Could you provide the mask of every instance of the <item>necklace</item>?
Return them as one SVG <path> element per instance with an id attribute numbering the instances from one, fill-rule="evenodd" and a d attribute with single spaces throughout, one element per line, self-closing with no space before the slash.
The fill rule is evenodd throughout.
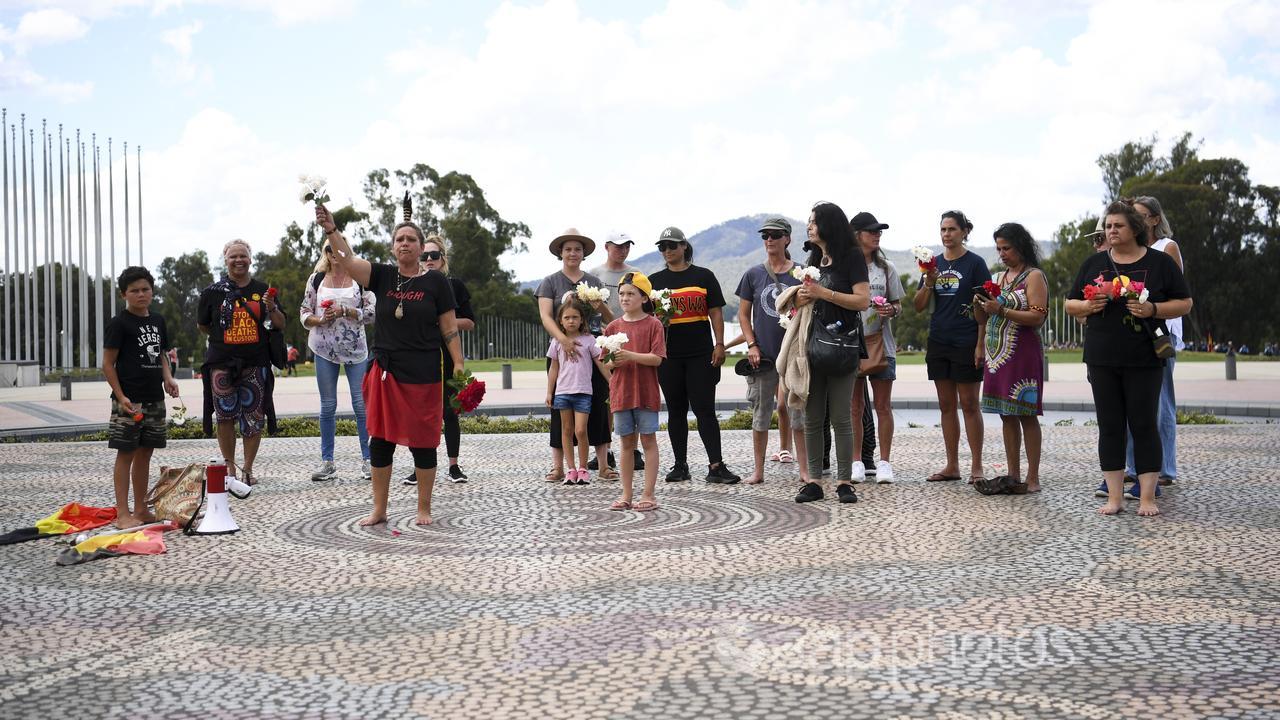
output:
<path id="1" fill-rule="evenodd" d="M 407 277 L 397 273 L 396 291 L 397 296 L 401 296 L 403 289 L 409 285 L 415 279 L 422 274 L 421 270 L 413 276 Z M 404 313 L 402 296 L 394 312 L 394 317 L 398 320 L 403 319 Z"/>

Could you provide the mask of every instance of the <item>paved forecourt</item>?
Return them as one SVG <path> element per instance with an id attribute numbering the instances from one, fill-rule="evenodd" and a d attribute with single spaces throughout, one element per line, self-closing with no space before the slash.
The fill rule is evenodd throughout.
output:
<path id="1" fill-rule="evenodd" d="M 773 718 L 1112 718 L 1273 717 L 1280 700 L 1280 563 L 1280 428 L 1266 424 L 1181 428 L 1179 484 L 1166 491 L 1158 518 L 1097 516 L 1095 428 L 1046 427 L 1043 494 L 984 498 L 963 484 L 926 485 L 919 479 L 939 467 L 936 429 L 899 429 L 893 450 L 899 483 L 861 487 L 857 505 L 794 504 L 794 466 L 770 464 L 764 486 L 660 485 L 656 513 L 608 512 L 617 483 L 565 488 L 540 481 L 548 462 L 543 436 L 465 436 L 462 456 L 473 481 L 438 486 L 432 527 L 413 526 L 413 489 L 393 485 L 391 525 L 370 529 L 355 525 L 370 505 L 354 438 L 338 438 L 340 480 L 310 483 L 316 439 L 266 439 L 254 496 L 231 504 L 243 532 L 227 537 L 168 537 L 169 553 L 57 567 L 51 539 L 0 548 L 0 717 L 38 717 L 74 705 L 76 717 L 353 718 Z M 110 453 L 103 444 L 0 445 L 0 530 L 26 526 L 70 500 L 110 505 Z M 156 464 L 198 461 L 215 454 L 212 441 L 182 441 L 156 454 Z M 728 432 L 725 457 L 745 470 L 751 434 Z M 705 464 L 698 442 L 691 442 L 691 465 Z M 399 453 L 397 477 L 410 460 Z"/>

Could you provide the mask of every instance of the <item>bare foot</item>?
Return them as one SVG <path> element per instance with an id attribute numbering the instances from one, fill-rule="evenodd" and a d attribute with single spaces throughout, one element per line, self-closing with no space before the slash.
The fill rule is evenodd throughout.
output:
<path id="1" fill-rule="evenodd" d="M 1113 515 L 1122 513 L 1124 510 L 1124 504 L 1122 500 L 1117 502 L 1109 502 L 1098 510 L 1099 513 L 1105 515 Z"/>
<path id="2" fill-rule="evenodd" d="M 745 484 L 753 485 L 758 484 L 762 484 L 764 481 L 763 477 L 753 474 L 742 481 Z"/>
<path id="3" fill-rule="evenodd" d="M 142 521 L 130 514 L 127 513 L 123 515 L 118 515 L 115 524 L 116 527 L 120 529 L 126 529 L 136 527 L 142 524 Z"/>
<path id="4" fill-rule="evenodd" d="M 418 512 L 415 522 L 416 525 L 429 525 L 433 522 L 429 512 Z"/>
<path id="5" fill-rule="evenodd" d="M 1160 512 L 1154 501 L 1150 502 L 1140 501 L 1139 507 L 1137 513 L 1140 516 L 1155 516 L 1160 514 Z"/>
<path id="6" fill-rule="evenodd" d="M 139 511 L 135 510 L 132 514 L 134 518 L 138 519 L 140 523 L 145 524 L 158 522 L 157 516 L 149 510 L 145 510 Z"/>
<path id="7" fill-rule="evenodd" d="M 359 521 L 358 526 L 375 526 L 381 524 L 385 524 L 387 520 L 386 516 L 374 513 Z"/>
<path id="8" fill-rule="evenodd" d="M 1038 481 L 1030 480 L 1027 484 L 1027 493 L 1037 493 L 1041 491 L 1041 487 Z"/>

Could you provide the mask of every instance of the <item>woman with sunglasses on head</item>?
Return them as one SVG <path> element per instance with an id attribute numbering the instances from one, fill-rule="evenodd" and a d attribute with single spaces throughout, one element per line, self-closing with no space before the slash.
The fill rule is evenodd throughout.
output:
<path id="1" fill-rule="evenodd" d="M 376 299 L 373 293 L 355 282 L 342 264 L 333 261 L 333 247 L 326 241 L 312 274 L 308 279 L 299 314 L 302 324 L 309 330 L 308 345 L 315 358 L 317 383 L 321 401 L 320 424 L 321 465 L 311 476 L 312 481 L 327 481 L 337 477 L 334 462 L 338 374 L 345 369 L 353 411 L 356 420 L 362 457 L 361 477 L 366 480 L 372 478 L 365 407 L 362 388 L 368 357 L 368 349 L 364 326 L 374 322 Z"/>
<path id="2" fill-rule="evenodd" d="M 372 474 L 373 511 L 358 524 L 365 526 L 386 523 L 393 457 L 397 444 L 410 447 L 418 482 L 416 525 L 430 525 L 442 415 L 442 348 L 451 355 L 456 372 L 462 372 L 464 362 L 457 327 L 454 298 L 449 284 L 442 272 L 422 269 L 419 258 L 424 248 L 425 234 L 411 219 L 409 193 L 404 194 L 404 220 L 392 229 L 392 253 L 394 264 L 372 263 L 354 255 L 346 238 L 337 230 L 332 214 L 322 205 L 316 206 L 316 220 L 334 251 L 333 261 L 342 265 L 355 281 L 369 288 L 377 296 L 373 356 L 362 388 L 368 412 Z"/>
<path id="3" fill-rule="evenodd" d="M 1193 305 L 1189 290 L 1177 263 L 1168 254 L 1147 248 L 1146 220 L 1129 204 L 1117 201 L 1107 207 L 1104 218 L 1108 249 L 1086 258 L 1067 296 L 1066 311 L 1077 318 L 1088 318 L 1084 338 L 1084 357 L 1094 398 L 1099 430 L 1098 450 L 1100 465 L 1108 490 L 1108 502 L 1098 511 L 1107 516 L 1123 512 L 1126 429 L 1132 434 L 1139 485 L 1139 516 L 1157 515 L 1156 492 L 1163 452 L 1157 419 L 1164 362 L 1158 355 L 1157 342 L 1168 333 L 1164 321 L 1187 314 Z"/>
<path id="4" fill-rule="evenodd" d="M 470 301 L 470 293 L 463 282 L 450 274 L 445 242 L 438 234 L 432 233 L 427 236 L 420 259 L 423 270 L 434 270 L 446 274 L 456 302 L 456 325 L 460 332 L 473 330 L 475 326 L 475 316 Z M 449 476 L 455 484 L 466 482 L 468 478 L 458 463 L 460 447 L 460 425 L 458 416 L 451 405 L 456 393 L 455 389 L 446 383 L 443 404 L 443 418 L 444 434 L 449 462 Z M 445 353 L 443 373 L 444 378 L 452 377 L 453 371 L 452 357 Z M 414 486 L 418 483 L 416 473 L 410 473 L 403 481 L 404 485 Z"/>
<path id="5" fill-rule="evenodd" d="M 958 453 L 960 429 L 957 407 L 963 413 L 965 430 L 971 454 L 970 484 L 983 479 L 982 451 L 984 428 L 979 402 L 985 348 L 979 341 L 978 325 L 971 310 L 974 292 L 991 279 L 990 271 L 980 256 L 967 250 L 965 243 L 974 226 L 962 212 L 954 210 L 942 214 L 939 229 L 944 252 L 934 257 L 934 267 L 923 276 L 913 299 L 915 311 L 922 312 L 933 302 L 933 309 L 929 323 L 926 359 L 928 379 L 934 382 L 939 404 L 945 451 L 944 468 L 925 479 L 930 482 L 961 480 Z"/>
<path id="6" fill-rule="evenodd" d="M 664 480 L 671 482 L 691 480 L 687 459 L 688 432 L 688 413 L 691 407 L 698 422 L 698 432 L 705 449 L 709 466 L 705 479 L 707 483 L 736 484 L 741 480 L 722 460 L 720 425 L 715 413 L 715 388 L 720 380 L 720 370 L 725 358 L 723 307 L 725 303 L 719 282 L 711 270 L 692 264 L 693 250 L 680 228 L 670 227 L 663 230 L 656 244 L 664 259 L 665 268 L 649 276 L 654 290 L 670 290 L 672 306 L 666 333 L 666 357 L 658 369 L 659 381 L 668 411 L 668 434 L 675 462 Z"/>
<path id="7" fill-rule="evenodd" d="M 805 280 L 796 291 L 796 304 L 799 308 L 814 302 L 812 323 L 819 323 L 834 333 L 847 335 L 860 329 L 862 321 L 861 312 L 869 308 L 871 295 L 867 269 L 862 251 L 854 237 L 848 218 L 838 206 L 832 203 L 819 203 L 812 210 L 807 227 L 809 255 L 807 266 L 819 269 L 819 280 Z M 824 417 L 829 416 L 834 435 L 836 455 L 836 491 L 839 503 L 855 503 L 858 499 L 853 487 L 854 436 L 851 416 L 853 392 L 857 367 L 854 361 L 851 371 L 842 375 L 829 375 L 814 370 L 811 365 L 808 400 L 805 406 L 805 440 L 811 479 L 821 478 L 824 437 Z M 824 498 L 822 486 L 816 481 L 802 485 L 795 502 L 811 502 Z"/>

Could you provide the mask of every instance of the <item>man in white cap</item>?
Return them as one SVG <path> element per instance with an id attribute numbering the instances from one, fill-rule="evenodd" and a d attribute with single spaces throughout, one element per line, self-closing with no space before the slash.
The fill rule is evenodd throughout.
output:
<path id="1" fill-rule="evenodd" d="M 589 272 L 599 278 L 606 288 L 612 289 L 607 303 L 615 318 L 623 316 L 616 291 L 619 281 L 626 274 L 640 269 L 625 263 L 634 242 L 627 233 L 614 231 L 609 233 L 605 242 L 606 258 L 604 264 L 593 268 Z"/>

